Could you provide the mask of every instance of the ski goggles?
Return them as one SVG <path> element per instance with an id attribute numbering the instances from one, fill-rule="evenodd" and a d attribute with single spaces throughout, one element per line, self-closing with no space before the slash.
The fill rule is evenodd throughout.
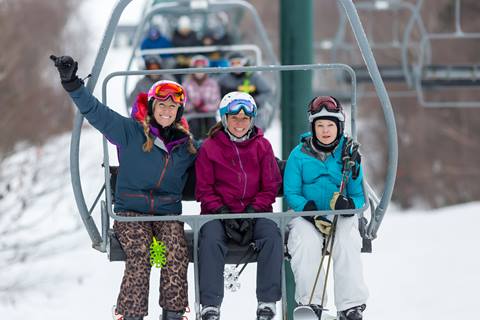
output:
<path id="1" fill-rule="evenodd" d="M 248 58 L 231 58 L 229 61 L 231 67 L 235 67 L 246 66 L 247 62 L 248 62 Z"/>
<path id="2" fill-rule="evenodd" d="M 153 91 L 153 97 L 156 99 L 161 100 L 165 100 L 169 98 L 170 97 L 175 103 L 184 104 L 185 102 L 185 93 L 182 87 L 174 83 L 164 83 L 156 86 Z"/>
<path id="3" fill-rule="evenodd" d="M 255 117 L 256 115 L 257 108 L 255 104 L 248 100 L 238 99 L 240 100 L 234 100 L 232 101 L 220 110 L 221 115 L 234 114 L 238 114 L 242 109 L 246 115 L 250 117 Z"/>
<path id="4" fill-rule="evenodd" d="M 309 105 L 308 112 L 312 115 L 313 115 L 325 109 L 326 111 L 336 113 L 341 112 L 341 107 L 332 97 L 326 96 L 319 96 L 312 100 L 310 104 Z"/>

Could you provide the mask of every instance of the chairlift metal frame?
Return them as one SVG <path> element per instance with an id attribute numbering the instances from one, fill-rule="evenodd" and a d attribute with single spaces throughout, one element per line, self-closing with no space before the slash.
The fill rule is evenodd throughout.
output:
<path id="1" fill-rule="evenodd" d="M 92 216 L 93 208 L 89 210 L 86 204 L 82 189 L 79 165 L 79 150 L 83 116 L 77 111 L 75 117 L 70 150 L 70 166 L 72 186 L 79 213 L 92 242 L 92 248 L 105 253 L 108 239 L 109 217 L 122 221 L 157 221 L 172 220 L 183 221 L 190 225 L 194 233 L 194 255 L 198 255 L 198 233 L 201 226 L 208 221 L 215 219 L 249 218 L 264 217 L 274 220 L 283 231 L 290 218 L 307 215 L 332 214 L 333 211 L 265 213 L 228 215 L 202 216 L 149 216 L 134 218 L 115 216 L 111 211 L 111 205 L 110 174 L 108 166 L 108 145 L 105 138 L 103 143 L 104 153 L 105 179 L 106 183 L 102 188 L 101 192 L 105 191 L 105 200 L 101 200 L 101 236 Z M 392 195 L 396 175 L 398 156 L 398 146 L 395 120 L 390 100 L 373 55 L 354 4 L 352 0 L 338 0 L 342 5 L 350 22 L 355 36 L 370 73 L 382 107 L 387 128 L 388 147 L 387 170 L 384 187 L 380 199 L 371 191 L 371 187 L 364 183 L 364 196 L 373 195 L 363 208 L 353 210 L 335 211 L 334 214 L 351 213 L 361 214 L 371 203 L 377 204 L 373 210 L 371 219 L 365 231 L 365 236 L 371 239 L 375 239 Z M 356 81 L 355 74 L 352 68 L 346 65 L 337 64 L 325 65 L 264 66 L 233 68 L 195 68 L 183 69 L 180 73 L 193 73 L 197 72 L 212 73 L 225 73 L 235 71 L 284 71 L 341 68 L 350 74 L 352 83 L 352 136 L 356 138 L 356 127 L 355 123 L 356 109 Z M 119 0 L 113 11 L 92 69 L 91 76 L 86 85 L 87 90 L 92 92 L 96 85 L 116 28 L 121 15 L 125 8 L 132 0 Z M 176 69 L 171 70 L 137 71 L 128 71 L 113 73 L 107 76 L 103 83 L 103 98 L 106 102 L 106 91 L 107 81 L 113 76 L 178 73 Z M 286 318 L 285 277 L 282 277 L 283 313 Z M 196 316 L 198 320 L 200 309 L 198 304 L 199 290 L 198 283 L 196 278 Z M 198 263 L 194 263 L 195 273 L 198 274 Z M 93 204 L 98 203 L 100 195 Z M 284 276 L 285 272 L 283 265 L 282 270 Z"/>
<path id="2" fill-rule="evenodd" d="M 419 103 L 424 107 L 441 108 L 467 108 L 480 107 L 480 100 L 476 101 L 435 101 L 427 100 L 425 96 L 425 87 L 422 82 L 426 73 L 430 72 L 434 72 L 435 68 L 439 69 L 443 67 L 445 78 L 438 80 L 438 87 L 444 87 L 450 84 L 457 87 L 476 86 L 480 85 L 480 72 L 477 64 L 471 65 L 469 69 L 467 66 L 451 66 L 431 65 L 431 52 L 429 52 L 432 40 L 478 39 L 480 39 L 480 32 L 463 32 L 461 25 L 461 0 L 455 0 L 455 19 L 454 21 L 455 31 L 448 33 L 430 33 L 424 34 L 420 42 L 420 52 L 418 64 L 414 69 L 414 83 Z M 470 78 L 471 84 L 468 83 Z M 436 82 L 433 79 L 432 83 Z"/>

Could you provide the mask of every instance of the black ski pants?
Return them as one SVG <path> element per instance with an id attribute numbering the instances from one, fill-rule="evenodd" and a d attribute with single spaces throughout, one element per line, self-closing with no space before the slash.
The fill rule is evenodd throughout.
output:
<path id="1" fill-rule="evenodd" d="M 218 220 L 214 220 L 205 224 L 200 231 L 199 252 L 200 302 L 203 306 L 210 305 L 220 306 L 222 302 L 224 294 L 224 274 L 225 258 L 228 252 L 227 239 L 222 222 Z M 283 246 L 280 231 L 275 222 L 269 219 L 259 217 L 254 225 L 253 239 L 259 252 L 257 260 L 257 275 L 256 294 L 258 301 L 267 302 L 275 302 L 281 299 L 281 272 L 283 260 Z"/>

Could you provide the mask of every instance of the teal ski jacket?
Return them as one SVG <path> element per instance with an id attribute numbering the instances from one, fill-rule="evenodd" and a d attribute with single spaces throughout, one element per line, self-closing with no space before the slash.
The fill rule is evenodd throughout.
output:
<path id="1" fill-rule="evenodd" d="M 300 138 L 300 143 L 292 150 L 287 161 L 284 176 L 284 195 L 290 208 L 296 211 L 302 211 L 307 201 L 312 200 L 314 201 L 318 210 L 330 210 L 330 201 L 334 192 L 339 191 L 342 178 L 342 152 L 346 137 L 342 136 L 338 145 L 332 153 L 328 153 L 324 161 L 312 150 L 310 142 L 312 138 L 311 133 L 304 133 Z M 356 208 L 360 208 L 364 205 L 363 182 L 363 172 L 361 168 L 357 178 L 353 180 L 350 172 L 346 189 L 346 195 L 353 199 Z"/>

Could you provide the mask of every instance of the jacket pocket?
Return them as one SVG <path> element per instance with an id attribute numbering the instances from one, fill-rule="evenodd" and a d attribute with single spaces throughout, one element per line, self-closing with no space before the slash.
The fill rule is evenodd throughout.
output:
<path id="1" fill-rule="evenodd" d="M 123 201 L 122 202 L 124 203 L 124 207 L 128 209 L 129 210 L 140 212 L 144 212 L 145 213 L 149 211 L 150 203 L 149 197 L 147 195 L 140 193 L 134 193 L 124 192 L 120 194 L 120 195 Z"/>

